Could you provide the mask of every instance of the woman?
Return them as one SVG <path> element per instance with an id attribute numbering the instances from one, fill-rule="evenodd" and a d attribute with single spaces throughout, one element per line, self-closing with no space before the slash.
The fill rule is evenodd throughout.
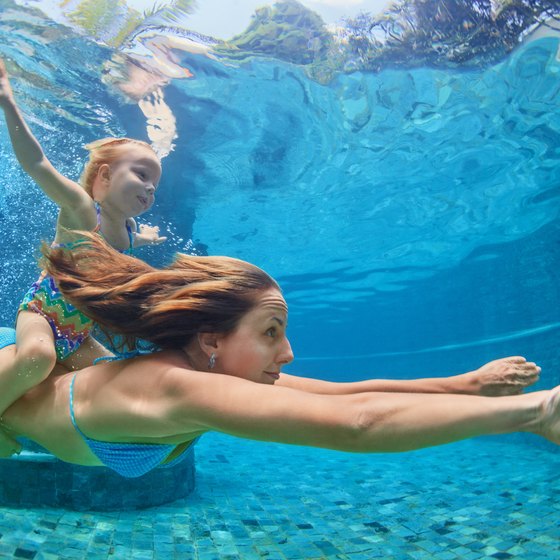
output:
<path id="1" fill-rule="evenodd" d="M 488 392 L 514 392 L 536 380 L 541 369 L 519 357 L 495 361 L 474 372 L 449 378 L 406 381 L 370 381 L 336 384 L 283 374 L 280 369 L 294 358 L 286 335 L 287 307 L 277 283 L 263 271 L 243 261 L 221 257 L 196 257 L 179 255 L 173 264 L 161 270 L 114 250 L 95 234 L 79 233 L 89 240 L 70 252 L 62 248 L 44 248 L 46 270 L 55 278 L 63 295 L 87 315 L 111 331 L 152 341 L 162 351 L 94 366 L 75 373 L 59 372 L 28 392 L 7 410 L 1 422 L 11 437 L 25 436 L 39 443 L 63 460 L 84 465 L 106 465 L 126 476 L 138 476 L 157 465 L 179 459 L 184 449 L 196 438 L 211 430 L 251 439 L 330 448 L 354 452 L 394 452 L 436 445 L 479 435 L 528 430 L 560 444 L 560 389 L 496 398 L 472 395 Z M 14 350 L 10 345 L 0 351 L 2 355 Z"/>

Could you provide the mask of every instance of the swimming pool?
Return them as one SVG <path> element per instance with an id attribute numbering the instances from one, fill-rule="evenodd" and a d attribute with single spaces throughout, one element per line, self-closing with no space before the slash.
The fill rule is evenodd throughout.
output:
<path id="1" fill-rule="evenodd" d="M 164 156 L 164 173 L 157 203 L 146 219 L 168 232 L 168 244 L 143 252 L 148 262 L 163 263 L 177 250 L 241 257 L 259 265 L 280 280 L 290 307 L 290 335 L 296 358 L 289 371 L 348 381 L 368 377 L 413 377 L 464 372 L 500 355 L 523 354 L 544 366 L 540 388 L 560 383 L 558 356 L 558 155 L 560 123 L 558 115 L 559 38 L 545 25 L 511 53 L 483 63 L 441 65 L 437 60 L 389 64 L 376 72 L 359 70 L 359 60 L 346 61 L 341 72 L 322 49 L 317 29 L 308 22 L 306 40 L 311 59 L 291 57 L 294 51 L 259 52 L 264 41 L 245 41 L 256 52 L 228 51 L 207 36 L 170 30 L 169 20 L 139 29 L 131 42 L 118 43 L 119 18 L 94 42 L 95 27 L 62 26 L 37 9 L 46 3 L 1 1 L 0 50 L 10 62 L 18 99 L 52 162 L 77 179 L 85 156 L 82 144 L 108 134 L 150 138 Z M 197 489 L 188 499 L 140 512 L 98 513 L 11 509 L 0 509 L 0 555 L 19 558 L 424 558 L 555 558 L 559 550 L 558 451 L 531 438 L 516 436 L 461 443 L 404 455 L 356 456 L 206 436 L 197 446 Z M 2 128 L 0 150 L 4 181 L 0 183 L 2 324 L 11 324 L 24 289 L 36 277 L 35 257 L 40 240 L 51 238 L 57 213 L 18 168 Z"/>

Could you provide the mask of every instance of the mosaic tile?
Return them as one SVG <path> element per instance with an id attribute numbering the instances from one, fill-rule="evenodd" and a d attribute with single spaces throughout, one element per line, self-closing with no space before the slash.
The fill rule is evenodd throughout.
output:
<path id="1" fill-rule="evenodd" d="M 556 475 L 560 467 L 560 453 L 508 440 L 479 440 L 403 455 L 346 455 L 327 451 L 242 441 L 213 434 L 199 441 L 197 486 L 189 498 L 146 510 L 98 513 L 65 511 L 56 509 L 0 508 L 0 557 L 14 558 L 17 550 L 35 554 L 34 560 L 89 560 L 108 557 L 114 560 L 226 560 L 230 558 L 240 560 L 374 560 L 479 560 L 491 558 L 541 559 L 560 558 L 560 481 Z"/>

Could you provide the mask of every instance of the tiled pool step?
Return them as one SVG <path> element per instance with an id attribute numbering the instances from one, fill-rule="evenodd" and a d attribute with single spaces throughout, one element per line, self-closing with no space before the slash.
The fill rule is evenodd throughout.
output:
<path id="1" fill-rule="evenodd" d="M 170 467 L 156 469 L 139 478 L 127 479 L 104 467 L 87 467 L 66 463 L 57 459 L 43 449 L 29 442 L 25 442 L 25 447 L 21 454 L 8 459 L 0 459 L 0 506 L 13 507 L 56 507 L 80 511 L 106 511 L 138 509 L 162 505 L 185 497 L 194 489 L 195 479 L 195 463 L 193 445 L 187 452 L 186 458 Z"/>

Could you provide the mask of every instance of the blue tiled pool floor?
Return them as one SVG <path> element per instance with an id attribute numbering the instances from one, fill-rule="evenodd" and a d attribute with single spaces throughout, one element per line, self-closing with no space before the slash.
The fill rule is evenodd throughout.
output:
<path id="1" fill-rule="evenodd" d="M 560 557 L 560 452 L 546 448 L 534 447 L 509 439 L 481 439 L 408 454 L 392 455 L 356 455 L 245 441 L 212 434 L 202 439 L 197 447 L 197 488 L 190 497 L 167 506 L 138 511 L 111 513 L 80 513 L 48 509 L 0 509 L 0 558 L 47 560 L 115 559 L 164 560 L 225 560 L 398 559 L 473 560 L 482 558 L 548 560 Z"/>

